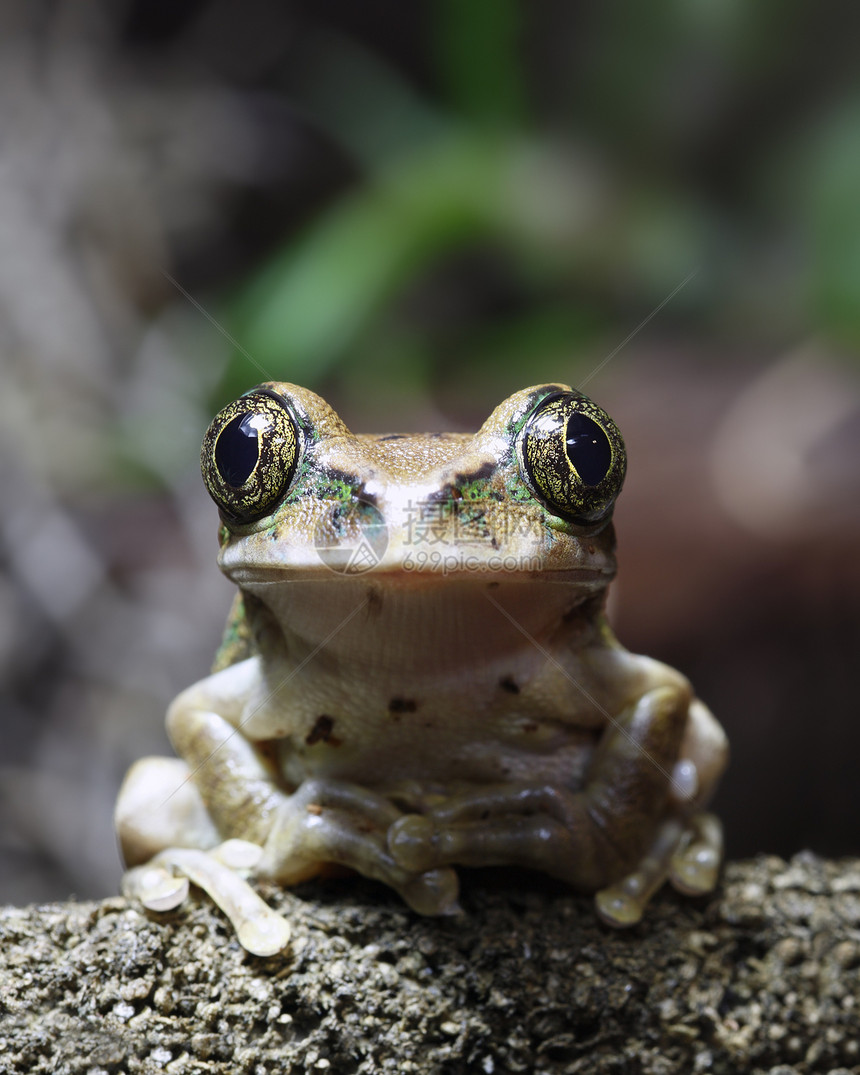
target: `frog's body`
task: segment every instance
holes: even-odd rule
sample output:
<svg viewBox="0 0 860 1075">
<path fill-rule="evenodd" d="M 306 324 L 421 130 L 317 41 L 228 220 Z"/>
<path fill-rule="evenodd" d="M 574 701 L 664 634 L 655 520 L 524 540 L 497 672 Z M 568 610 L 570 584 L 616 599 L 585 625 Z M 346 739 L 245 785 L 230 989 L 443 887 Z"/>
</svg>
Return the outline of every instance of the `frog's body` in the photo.
<svg viewBox="0 0 860 1075">
<path fill-rule="evenodd" d="M 275 918 L 232 871 L 232 866 L 291 884 L 336 862 L 385 880 L 424 913 L 445 913 L 456 905 L 455 865 L 514 864 L 539 868 L 597 895 L 602 916 L 617 925 L 637 921 L 651 893 L 668 876 L 685 892 L 713 888 L 720 857 L 718 824 L 701 810 L 726 763 L 726 737 L 679 672 L 628 652 L 614 638 L 602 612 L 607 587 L 615 571 L 611 508 L 624 476 L 623 444 L 611 420 L 590 401 L 560 384 L 527 389 L 506 400 L 476 434 L 353 436 L 322 399 L 292 385 L 274 383 L 252 392 L 216 417 L 203 445 L 204 476 L 222 512 L 220 567 L 240 588 L 214 674 L 181 694 L 167 713 L 170 735 L 182 760 L 146 759 L 131 769 L 116 811 L 124 853 L 131 866 L 127 885 L 152 906 L 172 906 L 183 897 L 188 877 L 206 887 L 235 920 L 242 941 L 254 951 L 275 950 L 285 939 Z"/>
</svg>

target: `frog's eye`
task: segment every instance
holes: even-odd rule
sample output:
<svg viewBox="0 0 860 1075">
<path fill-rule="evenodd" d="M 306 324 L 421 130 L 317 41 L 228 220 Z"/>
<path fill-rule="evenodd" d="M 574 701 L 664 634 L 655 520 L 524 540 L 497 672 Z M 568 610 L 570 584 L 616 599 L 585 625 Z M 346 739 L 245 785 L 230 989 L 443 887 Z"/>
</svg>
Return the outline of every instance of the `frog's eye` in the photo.
<svg viewBox="0 0 860 1075">
<path fill-rule="evenodd" d="M 204 437 L 201 454 L 201 469 L 208 492 L 225 515 L 242 523 L 250 522 L 271 513 L 288 488 L 295 471 L 299 452 L 296 422 L 281 397 L 266 389 L 257 389 L 224 408 L 213 420 Z"/>
<path fill-rule="evenodd" d="M 577 392 L 558 392 L 547 396 L 536 406 L 523 427 L 518 439 L 518 455 L 522 477 L 550 512 L 567 520 L 586 525 L 595 523 L 608 514 L 622 486 L 626 468 L 626 456 L 621 434 L 610 417 L 587 397 Z"/>
</svg>

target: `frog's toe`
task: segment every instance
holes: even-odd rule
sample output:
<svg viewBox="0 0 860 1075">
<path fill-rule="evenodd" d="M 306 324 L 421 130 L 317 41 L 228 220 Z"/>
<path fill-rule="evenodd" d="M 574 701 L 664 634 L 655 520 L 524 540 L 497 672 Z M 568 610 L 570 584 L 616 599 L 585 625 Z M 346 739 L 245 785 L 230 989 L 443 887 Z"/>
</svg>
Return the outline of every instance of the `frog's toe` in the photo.
<svg viewBox="0 0 860 1075">
<path fill-rule="evenodd" d="M 435 866 L 439 858 L 437 827 L 430 818 L 419 814 L 406 814 L 392 824 L 388 831 L 387 838 L 388 848 L 397 864 L 403 869 L 413 871 L 425 871 Z"/>
<path fill-rule="evenodd" d="M 212 857 L 222 864 L 236 871 L 254 871 L 261 861 L 264 853 L 263 848 L 259 845 L 243 839 L 232 838 L 223 842 L 209 852 Z"/>
<path fill-rule="evenodd" d="M 153 863 L 131 869 L 123 875 L 121 887 L 123 894 L 129 899 L 137 899 L 147 908 L 154 911 L 166 911 L 174 909 L 186 899 L 189 891 L 189 880 L 185 877 L 176 875 L 165 866 Z"/>
<path fill-rule="evenodd" d="M 715 815 L 708 813 L 701 813 L 691 818 L 688 824 L 687 837 L 676 850 L 671 859 L 669 876 L 672 884 L 677 890 L 686 895 L 701 895 L 712 891 L 716 886 L 723 854 L 723 840 L 721 823 Z"/>
<path fill-rule="evenodd" d="M 542 871 L 578 887 L 591 888 L 599 857 L 592 842 L 578 840 L 573 831 L 557 818 L 538 811 L 534 814 L 515 814 L 488 818 L 480 821 L 447 822 L 432 815 L 406 815 L 392 825 L 388 833 L 388 847 L 392 857 L 399 867 L 417 873 L 456 865 L 474 867 L 497 866 L 513 866 Z"/>
<path fill-rule="evenodd" d="M 624 927 L 636 924 L 641 918 L 650 899 L 668 878 L 677 890 L 686 895 L 696 896 L 712 891 L 716 885 L 722 857 L 722 830 L 719 820 L 713 814 L 701 813 L 687 819 L 669 818 L 662 823 L 650 848 L 635 870 L 614 884 L 596 893 L 595 900 L 599 916 L 611 926 Z"/>
<path fill-rule="evenodd" d="M 395 886 L 402 898 L 412 909 L 421 914 L 431 916 L 444 916 L 458 914 L 461 909 L 458 901 L 459 889 L 459 880 L 455 870 L 451 868 L 439 868 L 426 871 Z"/>
<path fill-rule="evenodd" d="M 634 870 L 619 881 L 597 892 L 595 896 L 595 904 L 601 919 L 611 926 L 623 928 L 638 924 L 651 897 L 662 886 L 670 872 L 670 864 L 677 849 L 684 836 L 685 826 L 680 819 L 673 817 L 664 821 L 660 826 L 650 848 Z"/>
<path fill-rule="evenodd" d="M 270 908 L 241 876 L 221 860 L 221 853 L 228 860 L 253 848 L 244 841 L 230 841 L 225 850 L 209 853 L 192 849 L 170 849 L 161 853 L 158 859 L 172 866 L 205 891 L 227 916 L 233 925 L 242 946 L 255 955 L 270 956 L 282 950 L 289 941 L 290 928 L 285 919 Z M 262 852 L 254 856 L 259 860 Z"/>
</svg>

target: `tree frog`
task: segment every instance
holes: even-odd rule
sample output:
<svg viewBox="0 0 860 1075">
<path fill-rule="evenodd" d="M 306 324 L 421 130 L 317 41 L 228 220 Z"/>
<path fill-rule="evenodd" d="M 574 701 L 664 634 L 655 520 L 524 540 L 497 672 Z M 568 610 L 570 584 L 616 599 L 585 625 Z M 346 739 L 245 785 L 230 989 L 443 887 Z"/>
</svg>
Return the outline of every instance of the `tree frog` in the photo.
<svg viewBox="0 0 860 1075">
<path fill-rule="evenodd" d="M 261 955 L 279 951 L 288 938 L 287 922 L 260 899 L 248 878 L 268 878 L 287 885 L 343 867 L 389 884 L 417 912 L 435 916 L 458 910 L 458 866 L 510 865 L 544 872 L 594 896 L 600 917 L 615 927 L 638 922 L 650 897 L 667 879 L 684 894 L 706 893 L 715 886 L 723 848 L 720 824 L 705 808 L 728 758 L 725 733 L 679 671 L 623 649 L 606 623 L 605 598 L 616 568 L 612 511 L 627 469 L 624 442 L 612 418 L 586 396 L 564 384 L 544 384 L 517 392 L 498 406 L 477 433 L 354 435 L 322 397 L 292 384 L 268 381 L 217 414 L 202 442 L 202 475 L 221 516 L 219 567 L 239 588 L 213 673 L 180 694 L 168 709 L 167 728 L 179 758 L 144 758 L 131 768 L 120 791 L 115 818 L 126 864 L 124 890 L 157 910 L 180 905 L 191 881 L 205 889 L 230 918 L 244 947 Z"/>
</svg>

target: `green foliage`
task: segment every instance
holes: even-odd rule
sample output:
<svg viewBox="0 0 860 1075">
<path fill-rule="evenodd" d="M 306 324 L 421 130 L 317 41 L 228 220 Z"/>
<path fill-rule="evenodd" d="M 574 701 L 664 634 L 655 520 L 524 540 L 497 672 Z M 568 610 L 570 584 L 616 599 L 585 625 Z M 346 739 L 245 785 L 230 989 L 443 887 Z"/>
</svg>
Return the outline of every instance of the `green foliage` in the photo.
<svg viewBox="0 0 860 1075">
<path fill-rule="evenodd" d="M 812 316 L 843 344 L 857 351 L 860 347 L 860 137 L 860 97 L 847 102 L 814 133 L 808 166 L 799 173 L 808 175 L 808 199 L 804 207 L 811 254 L 809 266 L 809 299 Z"/>
<path fill-rule="evenodd" d="M 436 6 L 437 16 L 434 29 L 434 57 L 449 107 L 478 124 L 503 127 L 518 127 L 526 114 L 526 92 L 523 84 L 524 70 L 520 56 L 521 32 L 524 13 L 517 0 L 473 0 L 465 4 L 460 0 L 440 0 Z"/>
<path fill-rule="evenodd" d="M 428 8 L 432 81 L 419 92 L 379 57 L 341 39 L 321 38 L 305 103 L 320 124 L 364 165 L 363 179 L 293 234 L 237 292 L 225 315 L 232 334 L 271 376 L 313 385 L 338 379 L 359 362 L 366 391 L 393 387 L 398 364 L 405 384 L 426 386 L 490 378 L 515 386 L 533 371 L 572 380 L 589 371 L 677 288 L 659 315 L 659 331 L 767 347 L 811 331 L 855 345 L 860 341 L 860 142 L 856 139 L 860 110 L 806 48 L 818 28 L 828 41 L 846 32 L 833 4 L 814 12 L 795 0 L 747 5 L 737 0 L 664 0 L 646 5 L 616 0 L 575 11 L 499 0 L 442 0 Z M 248 357 L 236 351 L 218 391 L 223 399 L 249 386 Z M 790 190 L 777 174 L 780 161 L 805 159 L 806 188 Z M 785 96 L 810 102 L 798 125 L 779 106 Z"/>
</svg>

